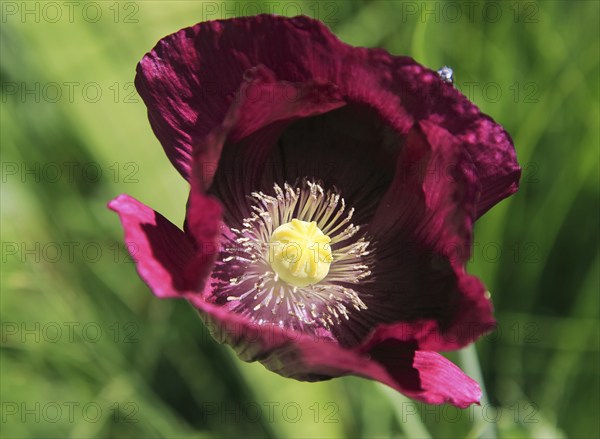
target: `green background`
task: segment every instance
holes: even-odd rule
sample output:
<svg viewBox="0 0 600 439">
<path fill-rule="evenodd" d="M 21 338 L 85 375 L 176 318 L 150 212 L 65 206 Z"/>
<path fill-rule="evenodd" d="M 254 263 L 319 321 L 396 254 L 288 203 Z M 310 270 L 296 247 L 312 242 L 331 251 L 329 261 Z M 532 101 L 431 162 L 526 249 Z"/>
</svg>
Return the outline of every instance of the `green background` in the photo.
<svg viewBox="0 0 600 439">
<path fill-rule="evenodd" d="M 99 2 L 49 3 L 4 1 L 1 21 L 2 275 L 1 424 L 2 437 L 256 437 L 319 438 L 364 437 L 599 437 L 599 253 L 598 249 L 599 5 L 598 1 L 544 2 L 296 2 Z M 288 380 L 266 371 L 261 365 L 240 362 L 229 348 L 212 341 L 192 308 L 183 302 L 157 300 L 140 280 L 124 249 L 118 217 L 105 207 L 108 200 L 121 193 L 131 194 L 181 226 L 188 187 L 169 163 L 147 122 L 145 107 L 133 89 L 134 66 L 159 38 L 201 20 L 255 13 L 259 9 L 289 15 L 301 13 L 323 19 L 342 40 L 354 45 L 381 46 L 396 54 L 409 55 L 433 69 L 448 64 L 455 70 L 456 86 L 511 133 L 524 171 L 519 192 L 486 214 L 476 225 L 474 250 L 469 269 L 488 285 L 494 300 L 499 329 L 465 351 L 448 355 L 472 376 L 482 373 L 486 391 L 482 406 L 465 410 L 416 404 L 374 382 L 351 377 L 313 384 Z"/>
</svg>

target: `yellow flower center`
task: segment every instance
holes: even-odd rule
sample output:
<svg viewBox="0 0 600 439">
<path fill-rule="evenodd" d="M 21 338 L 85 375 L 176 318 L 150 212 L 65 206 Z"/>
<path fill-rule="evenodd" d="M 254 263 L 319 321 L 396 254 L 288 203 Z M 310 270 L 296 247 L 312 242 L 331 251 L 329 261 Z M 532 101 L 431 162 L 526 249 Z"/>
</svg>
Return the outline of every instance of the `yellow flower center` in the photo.
<svg viewBox="0 0 600 439">
<path fill-rule="evenodd" d="M 327 276 L 333 259 L 330 244 L 331 239 L 318 228 L 315 221 L 309 222 L 293 219 L 292 221 L 281 225 L 274 230 L 270 239 L 269 261 L 273 270 L 284 281 L 293 286 L 302 287 L 318 283 Z"/>
</svg>

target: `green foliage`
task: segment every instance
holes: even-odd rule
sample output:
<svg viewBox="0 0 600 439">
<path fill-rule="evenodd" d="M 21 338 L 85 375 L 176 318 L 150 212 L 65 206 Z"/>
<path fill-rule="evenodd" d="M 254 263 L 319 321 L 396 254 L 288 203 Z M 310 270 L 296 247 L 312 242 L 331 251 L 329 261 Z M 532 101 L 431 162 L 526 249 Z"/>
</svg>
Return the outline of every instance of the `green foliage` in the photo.
<svg viewBox="0 0 600 439">
<path fill-rule="evenodd" d="M 3 2 L 1 31 L 2 265 L 1 431 L 3 437 L 286 437 L 290 438 L 329 437 L 599 437 L 599 263 L 598 240 L 599 2 L 477 2 L 325 1 L 313 2 L 165 2 L 84 3 L 58 6 L 61 17 L 43 2 Z M 122 232 L 116 216 L 104 206 L 119 193 L 128 192 L 181 226 L 188 187 L 169 163 L 148 124 L 145 108 L 132 86 L 135 64 L 160 37 L 201 20 L 256 12 L 259 8 L 292 15 L 301 12 L 324 19 L 343 40 L 355 45 L 381 46 L 396 54 L 409 55 L 431 68 L 452 66 L 457 86 L 512 134 L 524 172 L 519 193 L 490 211 L 478 222 L 470 271 L 482 278 L 492 292 L 499 329 L 477 343 L 480 367 L 473 350 L 450 356 L 472 375 L 483 373 L 487 402 L 467 410 L 416 404 L 378 384 L 352 377 L 314 384 L 298 383 L 267 372 L 259 364 L 246 364 L 211 339 L 192 308 L 182 302 L 156 300 L 139 279 L 121 241 Z"/>
</svg>

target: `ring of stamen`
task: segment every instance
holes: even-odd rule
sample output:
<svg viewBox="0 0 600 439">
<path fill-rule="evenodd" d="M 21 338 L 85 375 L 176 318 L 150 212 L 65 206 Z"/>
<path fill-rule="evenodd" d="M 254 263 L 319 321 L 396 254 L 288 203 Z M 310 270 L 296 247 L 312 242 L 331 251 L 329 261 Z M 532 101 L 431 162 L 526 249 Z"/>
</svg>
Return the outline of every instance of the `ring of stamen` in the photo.
<svg viewBox="0 0 600 439">
<path fill-rule="evenodd" d="M 222 247 L 213 275 L 213 294 L 215 300 L 228 306 L 231 310 L 249 317 L 258 324 L 272 323 L 283 327 L 315 332 L 320 327 L 327 329 L 350 318 L 350 314 L 367 308 L 356 289 L 362 284 L 373 281 L 370 268 L 373 264 L 369 241 L 359 233 L 361 227 L 351 223 L 355 209 L 346 210 L 346 204 L 338 190 L 324 191 L 320 184 L 305 179 L 298 187 L 274 185 L 274 196 L 259 192 L 251 193 L 251 215 L 243 220 L 242 227 L 224 230 Z M 283 252 L 286 242 L 291 249 L 296 243 L 300 253 Z"/>
</svg>

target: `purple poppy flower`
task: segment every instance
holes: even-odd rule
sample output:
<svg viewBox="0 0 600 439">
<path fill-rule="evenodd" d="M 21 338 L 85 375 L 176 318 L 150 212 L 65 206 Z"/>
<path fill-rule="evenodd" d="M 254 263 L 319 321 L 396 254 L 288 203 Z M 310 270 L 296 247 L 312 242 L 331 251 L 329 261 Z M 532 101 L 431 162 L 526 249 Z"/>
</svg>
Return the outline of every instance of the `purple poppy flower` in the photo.
<svg viewBox="0 0 600 439">
<path fill-rule="evenodd" d="M 351 47 L 339 41 L 322 23 L 305 17 L 260 16 L 201 23 L 163 38 L 139 63 L 135 85 L 148 108 L 149 121 L 172 163 L 191 186 L 183 231 L 155 211 L 124 194 L 108 205 L 120 215 L 127 241 L 135 244 L 133 253 L 140 276 L 159 298 L 187 298 L 199 311 L 216 340 L 230 344 L 244 361 L 259 361 L 269 369 L 284 376 L 311 381 L 351 374 L 378 380 L 411 397 L 429 403 L 451 403 L 462 408 L 480 400 L 480 386 L 437 352 L 461 348 L 495 326 L 491 304 L 483 283 L 465 272 L 474 221 L 497 202 L 516 191 L 520 172 L 511 139 L 504 130 L 435 73 L 407 57 L 393 56 L 383 50 Z"/>
</svg>

